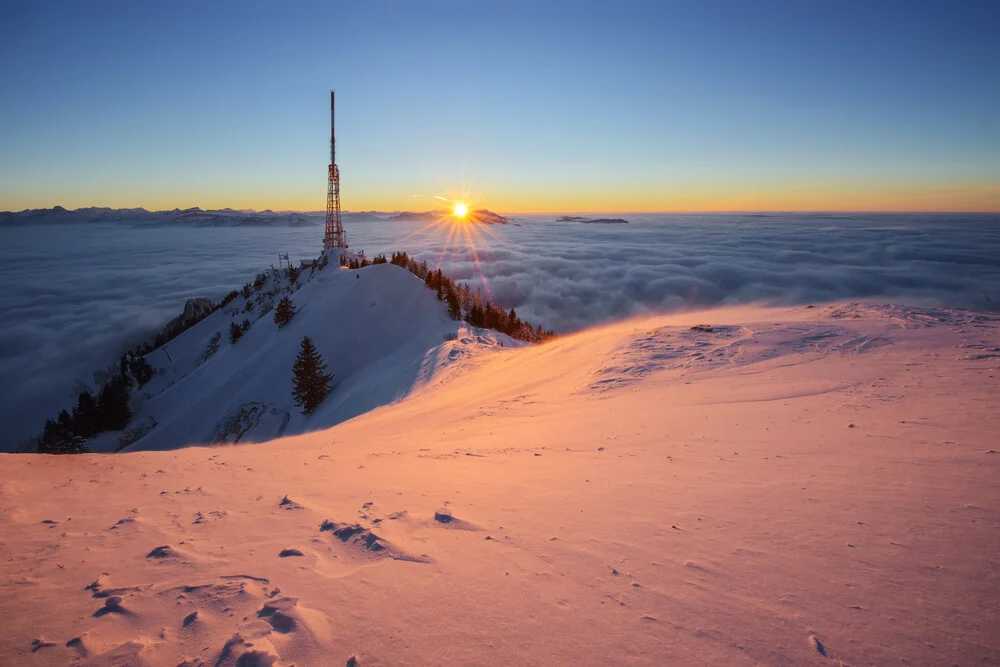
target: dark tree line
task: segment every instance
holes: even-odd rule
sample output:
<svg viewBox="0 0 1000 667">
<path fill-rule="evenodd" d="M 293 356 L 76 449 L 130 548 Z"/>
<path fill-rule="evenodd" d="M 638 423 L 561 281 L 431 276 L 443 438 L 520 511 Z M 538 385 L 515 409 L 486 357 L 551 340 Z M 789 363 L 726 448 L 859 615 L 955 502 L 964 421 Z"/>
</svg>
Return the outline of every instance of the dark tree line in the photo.
<svg viewBox="0 0 1000 667">
<path fill-rule="evenodd" d="M 350 259 L 345 261 L 343 257 L 342 258 L 341 265 L 351 269 L 357 269 L 364 268 L 371 265 L 384 264 L 388 263 L 388 261 L 384 255 L 378 255 L 371 260 L 364 256 L 359 259 Z"/>
<path fill-rule="evenodd" d="M 450 315 L 457 320 L 463 320 L 473 326 L 491 329 L 504 333 L 516 339 L 534 342 L 540 342 L 556 336 L 553 331 L 543 329 L 519 318 L 513 307 L 508 311 L 483 296 L 480 290 L 473 292 L 466 283 L 456 283 L 439 269 L 429 269 L 425 261 L 418 262 L 403 252 L 394 252 L 388 262 L 406 269 L 423 280 L 427 287 L 435 291 L 438 299 L 447 303 Z M 386 263 L 385 255 L 379 255 L 370 264 Z"/>
<path fill-rule="evenodd" d="M 87 451 L 84 440 L 106 431 L 123 430 L 131 418 L 129 400 L 133 383 L 140 388 L 153 378 L 155 372 L 144 356 L 161 347 L 206 317 L 216 309 L 188 323 L 184 327 L 169 334 L 164 331 L 156 335 L 152 342 L 144 341 L 122 355 L 117 368 L 95 393 L 81 392 L 72 411 L 62 410 L 56 419 L 46 419 L 37 449 L 41 453 L 79 453 Z"/>
<path fill-rule="evenodd" d="M 226 306 L 241 294 L 236 290 L 232 290 L 223 298 L 219 305 L 219 308 L 222 308 Z"/>
<path fill-rule="evenodd" d="M 143 342 L 122 356 L 117 370 L 95 394 L 82 391 L 72 411 L 62 410 L 56 419 L 47 420 L 40 438 L 38 452 L 43 453 L 78 453 L 86 451 L 85 440 L 102 432 L 124 430 L 131 418 L 129 403 L 132 384 L 141 387 L 153 377 L 154 371 L 143 356 L 161 347 L 202 318 L 169 336 L 163 333 L 156 336 L 152 343 Z M 439 269 L 430 269 L 424 261 L 418 262 L 403 252 L 395 252 L 388 258 L 383 254 L 373 258 L 341 259 L 341 264 L 355 270 L 371 265 L 391 263 L 406 269 L 421 279 L 429 289 L 435 290 L 438 300 L 445 302 L 452 317 L 477 327 L 493 329 L 520 340 L 539 342 L 555 336 L 554 332 L 520 319 L 513 307 L 508 311 L 483 296 L 480 290 L 472 292 L 467 284 L 454 282 Z M 311 411 L 328 392 L 332 376 L 327 374 L 322 360 L 312 343 L 303 341 L 302 359 L 297 361 L 296 399 L 304 410 Z M 239 292 L 231 291 L 221 302 L 226 305 L 240 295 L 249 298 L 253 291 L 259 291 L 268 279 L 268 273 L 259 273 L 252 283 L 245 283 Z M 282 327 L 295 315 L 291 300 L 284 297 L 275 312 L 275 321 Z M 246 318 L 241 323 L 231 322 L 230 341 L 235 344 L 249 329 L 252 323 Z M 325 255 L 313 267 L 321 270 L 329 264 L 329 258 Z M 299 270 L 292 268 L 289 277 L 292 284 L 299 278 Z"/>
<path fill-rule="evenodd" d="M 385 255 L 377 255 L 371 261 L 363 256 L 359 259 L 347 259 L 343 256 L 341 263 L 351 269 L 359 269 L 367 266 L 390 263 L 405 268 L 424 281 L 426 286 L 436 292 L 438 300 L 446 302 L 451 316 L 457 320 L 463 320 L 473 326 L 497 330 L 516 339 L 534 342 L 540 342 L 555 336 L 554 331 L 543 329 L 519 318 L 514 308 L 507 311 L 487 298 L 483 298 L 480 289 L 473 293 L 467 284 L 454 282 L 439 269 L 430 270 L 425 261 L 418 262 L 403 252 L 394 252 L 388 260 Z"/>
<path fill-rule="evenodd" d="M 105 431 L 116 431 L 124 429 L 132 418 L 129 403 L 132 384 L 141 387 L 153 377 L 154 371 L 144 358 L 132 352 L 128 352 L 121 357 L 118 368 L 102 386 L 95 396 L 86 391 L 80 393 L 72 412 L 63 409 L 55 420 L 49 419 L 44 425 L 38 448 L 39 453 L 66 454 L 87 452 L 85 440 Z"/>
<path fill-rule="evenodd" d="M 234 344 L 248 331 L 251 326 L 251 322 L 246 318 L 244 318 L 243 323 L 237 324 L 235 320 L 231 322 L 229 337 L 230 343 Z"/>
<path fill-rule="evenodd" d="M 47 419 L 39 438 L 38 451 L 42 453 L 79 453 L 87 451 L 85 440 L 104 432 L 125 429 L 131 418 L 129 403 L 132 386 L 142 387 L 154 376 L 154 370 L 143 357 L 163 346 L 219 308 L 227 305 L 239 296 L 249 299 L 253 291 L 261 290 L 269 278 L 266 272 L 258 273 L 253 282 L 244 284 L 241 289 L 230 291 L 214 309 L 169 334 L 165 330 L 155 336 L 153 340 L 140 343 L 121 357 L 118 368 L 94 395 L 86 391 L 80 393 L 72 411 L 62 410 L 56 419 Z M 249 330 L 251 323 L 247 318 L 240 323 L 231 322 L 230 343 L 235 343 Z M 290 271 L 290 281 L 294 283 L 298 279 L 299 271 L 293 267 Z M 329 263 L 325 256 L 320 269 Z"/>
</svg>

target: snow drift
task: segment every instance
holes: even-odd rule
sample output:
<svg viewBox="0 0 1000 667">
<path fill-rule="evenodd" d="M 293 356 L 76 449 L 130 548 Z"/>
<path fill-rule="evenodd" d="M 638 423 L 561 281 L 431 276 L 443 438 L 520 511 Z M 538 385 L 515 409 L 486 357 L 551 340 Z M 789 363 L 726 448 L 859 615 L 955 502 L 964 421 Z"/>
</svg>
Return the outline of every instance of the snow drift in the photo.
<svg viewBox="0 0 1000 667">
<path fill-rule="evenodd" d="M 438 360 L 459 352 L 443 372 L 413 385 L 405 398 L 324 430 L 257 444 L 84 456 L 0 456 L 0 607 L 6 622 L 0 646 L 1 664 L 289 665 L 496 664 L 763 665 L 984 664 L 997 657 L 1000 584 L 1000 460 L 995 435 L 1000 429 L 1000 318 L 973 312 L 840 303 L 813 308 L 771 309 L 748 307 L 632 319 L 523 348 L 435 342 Z M 364 322 L 320 321 L 372 299 L 372 318 L 390 295 L 433 296 L 407 288 L 413 281 L 386 265 L 381 286 L 327 268 L 320 280 L 356 282 L 309 302 L 296 317 L 302 330 L 269 330 L 261 320 L 228 352 L 220 348 L 217 370 L 201 378 L 194 358 L 209 321 L 175 362 L 193 371 L 173 386 L 177 394 L 206 392 L 203 403 L 262 381 L 236 369 L 235 356 L 270 366 L 283 336 L 325 327 L 385 336 L 384 369 L 421 354 Z M 320 348 L 346 384 L 363 387 L 341 335 L 332 332 Z M 161 399 L 175 411 L 164 425 L 180 437 L 185 414 L 198 419 L 199 401 L 167 391 Z M 415 324 L 384 318 L 429 344 L 451 324 L 436 317 Z"/>
</svg>

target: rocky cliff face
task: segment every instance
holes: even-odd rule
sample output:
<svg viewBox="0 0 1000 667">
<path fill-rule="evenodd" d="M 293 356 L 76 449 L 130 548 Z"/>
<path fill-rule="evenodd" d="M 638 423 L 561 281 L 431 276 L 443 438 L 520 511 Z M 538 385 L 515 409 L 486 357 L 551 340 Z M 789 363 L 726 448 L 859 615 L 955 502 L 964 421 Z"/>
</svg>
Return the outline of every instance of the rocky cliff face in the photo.
<svg viewBox="0 0 1000 667">
<path fill-rule="evenodd" d="M 172 339 L 198 322 L 216 310 L 217 306 L 211 299 L 204 297 L 191 298 L 186 302 L 182 313 L 167 324 L 162 331 L 161 335 L 168 339 Z"/>
</svg>

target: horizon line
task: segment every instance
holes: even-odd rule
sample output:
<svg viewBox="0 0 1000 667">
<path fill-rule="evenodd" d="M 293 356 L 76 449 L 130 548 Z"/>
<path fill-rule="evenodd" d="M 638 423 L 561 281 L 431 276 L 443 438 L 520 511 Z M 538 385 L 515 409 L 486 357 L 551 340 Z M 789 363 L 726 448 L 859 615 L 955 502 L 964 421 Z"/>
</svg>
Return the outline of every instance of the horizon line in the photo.
<svg viewBox="0 0 1000 667">
<path fill-rule="evenodd" d="M 504 216 L 531 215 L 608 214 L 641 215 L 727 214 L 828 214 L 833 213 L 856 214 L 967 214 L 998 215 L 1000 210 L 959 209 L 850 209 L 683 209 L 637 210 L 590 209 L 533 211 L 513 211 L 499 214 Z M 291 213 L 325 215 L 324 209 L 258 209 L 227 206 L 219 208 L 203 208 L 199 205 L 169 208 L 148 208 L 144 206 L 129 206 L 117 207 L 93 205 L 70 208 L 56 204 L 49 207 L 26 208 L 18 210 L 0 210 L 0 214 L 15 214 L 33 211 L 43 211 L 61 208 L 69 213 L 91 208 L 102 208 L 114 211 L 140 209 L 153 213 L 191 210 L 196 209 L 204 211 L 229 211 L 253 213 Z M 422 213 L 442 209 L 371 209 L 345 210 L 344 214 L 373 213 Z"/>
</svg>

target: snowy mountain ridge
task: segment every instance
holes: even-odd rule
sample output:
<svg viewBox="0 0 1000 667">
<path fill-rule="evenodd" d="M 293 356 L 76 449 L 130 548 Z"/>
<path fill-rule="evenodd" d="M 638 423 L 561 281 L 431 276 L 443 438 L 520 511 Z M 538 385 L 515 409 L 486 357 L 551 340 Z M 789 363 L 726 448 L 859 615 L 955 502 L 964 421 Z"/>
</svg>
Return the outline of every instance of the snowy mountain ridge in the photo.
<svg viewBox="0 0 1000 667">
<path fill-rule="evenodd" d="M 195 444 L 258 441 L 325 428 L 405 396 L 413 387 L 431 381 L 445 367 L 462 358 L 467 348 L 511 347 L 524 344 L 501 333 L 472 328 L 449 317 L 447 307 L 424 282 L 405 269 L 388 263 L 352 270 L 336 266 L 334 262 L 324 269 L 321 263 L 302 269 L 295 282 L 279 271 L 260 275 L 265 278 L 245 297 L 246 290 L 166 344 L 145 356 L 156 375 L 133 395 L 132 422 L 126 431 L 135 441 L 128 450 L 175 448 Z M 332 392 L 313 414 L 302 415 L 291 398 L 292 365 L 304 335 L 311 338 L 334 376 Z M 281 329 L 273 320 L 273 310 L 282 296 L 291 297 L 296 315 Z M 89 442 L 91 451 L 115 451 L 121 441 L 121 433 L 106 433 Z M 247 321 L 248 330 L 234 342 L 230 338 L 230 326 Z"/>
</svg>

